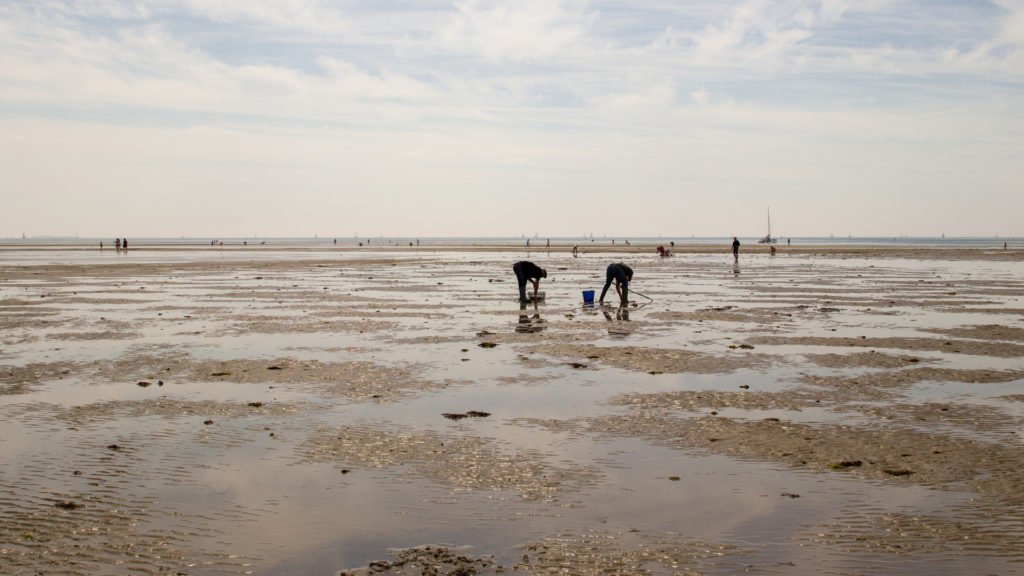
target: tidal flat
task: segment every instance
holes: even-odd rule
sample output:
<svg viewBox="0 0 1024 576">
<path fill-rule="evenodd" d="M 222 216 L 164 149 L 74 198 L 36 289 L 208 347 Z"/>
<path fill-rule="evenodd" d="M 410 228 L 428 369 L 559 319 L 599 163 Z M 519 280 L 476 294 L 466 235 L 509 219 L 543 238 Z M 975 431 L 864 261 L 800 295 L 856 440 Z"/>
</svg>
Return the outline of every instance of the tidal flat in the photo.
<svg viewBox="0 0 1024 576">
<path fill-rule="evenodd" d="M 586 248 L 578 259 L 565 246 L 527 252 L 511 248 L 337 249 L 145 249 L 128 254 L 45 251 L 0 254 L 0 574 L 324 574 L 566 574 L 1007 575 L 1024 573 L 1024 254 L 1017 250 L 799 247 L 769 256 L 763 248 L 745 249 L 736 267 L 727 251 L 681 250 L 660 259 L 652 247 Z M 622 260 L 635 270 L 631 305 L 584 306 L 581 291 L 601 289 L 607 264 Z M 512 263 L 527 258 L 548 270 L 543 301 L 520 306 Z"/>
</svg>

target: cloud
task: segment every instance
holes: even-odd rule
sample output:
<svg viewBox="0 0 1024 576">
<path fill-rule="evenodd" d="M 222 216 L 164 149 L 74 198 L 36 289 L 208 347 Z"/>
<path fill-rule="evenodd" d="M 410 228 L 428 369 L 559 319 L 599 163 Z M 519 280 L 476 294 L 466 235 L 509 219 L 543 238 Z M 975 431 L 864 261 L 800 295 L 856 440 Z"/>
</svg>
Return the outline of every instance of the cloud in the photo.
<svg viewBox="0 0 1024 576">
<path fill-rule="evenodd" d="M 519 2 L 491 2 L 485 3 L 475 0 L 455 4 L 456 10 L 439 34 L 439 38 L 445 47 L 453 51 L 480 55 L 490 60 L 526 61 L 552 57 L 581 39 L 585 35 L 590 17 L 578 3 L 564 0 L 526 0 Z"/>
<path fill-rule="evenodd" d="M 337 7 L 338 3 L 324 2 L 317 0 L 180 0 L 180 7 L 187 12 L 196 16 L 216 21 L 230 23 L 255 23 L 281 29 L 298 29 L 314 32 L 339 32 L 349 28 L 349 21 Z"/>
<path fill-rule="evenodd" d="M 781 3 L 764 0 L 748 0 L 734 8 L 728 20 L 721 24 L 709 24 L 700 32 L 693 35 L 696 61 L 711 65 L 720 65 L 730 60 L 742 62 L 774 63 L 791 48 L 812 37 L 816 27 L 836 23 L 849 6 L 849 2 L 834 0 L 801 1 Z"/>
</svg>

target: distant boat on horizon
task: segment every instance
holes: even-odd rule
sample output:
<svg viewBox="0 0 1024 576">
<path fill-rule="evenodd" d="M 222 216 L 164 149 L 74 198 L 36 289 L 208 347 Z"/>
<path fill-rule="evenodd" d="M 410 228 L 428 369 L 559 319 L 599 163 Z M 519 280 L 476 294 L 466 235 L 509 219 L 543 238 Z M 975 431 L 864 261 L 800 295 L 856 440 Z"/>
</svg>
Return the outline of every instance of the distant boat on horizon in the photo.
<svg viewBox="0 0 1024 576">
<path fill-rule="evenodd" d="M 762 238 L 757 243 L 764 244 L 772 244 L 777 243 L 777 239 L 772 238 L 771 233 L 770 208 L 768 208 L 767 219 L 768 227 L 767 234 Z"/>
</svg>

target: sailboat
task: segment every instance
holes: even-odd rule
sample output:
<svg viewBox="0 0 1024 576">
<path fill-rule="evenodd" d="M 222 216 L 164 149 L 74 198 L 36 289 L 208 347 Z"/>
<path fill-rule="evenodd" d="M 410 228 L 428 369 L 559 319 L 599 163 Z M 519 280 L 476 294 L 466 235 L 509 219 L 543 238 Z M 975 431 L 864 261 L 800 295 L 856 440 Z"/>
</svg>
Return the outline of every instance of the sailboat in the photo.
<svg viewBox="0 0 1024 576">
<path fill-rule="evenodd" d="M 777 239 L 771 237 L 771 233 L 770 210 L 770 206 L 768 209 L 768 232 L 765 237 L 761 238 L 757 243 L 764 244 L 773 244 L 777 242 Z"/>
</svg>

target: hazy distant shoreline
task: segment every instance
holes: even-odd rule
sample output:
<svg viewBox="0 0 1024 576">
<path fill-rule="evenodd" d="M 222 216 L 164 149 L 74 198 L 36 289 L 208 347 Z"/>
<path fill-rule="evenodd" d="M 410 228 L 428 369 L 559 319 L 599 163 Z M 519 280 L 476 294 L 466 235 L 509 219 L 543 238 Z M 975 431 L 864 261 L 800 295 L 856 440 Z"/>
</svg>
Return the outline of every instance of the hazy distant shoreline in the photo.
<svg viewBox="0 0 1024 576">
<path fill-rule="evenodd" d="M 577 245 L 582 249 L 593 248 L 628 252 L 634 250 L 646 251 L 659 245 L 669 246 L 674 242 L 677 251 L 703 251 L 711 247 L 728 246 L 733 239 L 729 237 L 673 237 L 603 238 L 561 237 L 557 238 L 487 237 L 457 237 L 323 238 L 137 238 L 129 237 L 130 248 L 163 249 L 219 249 L 238 248 L 327 250 L 344 248 L 369 249 L 391 248 L 510 249 L 520 250 L 527 247 L 527 240 L 531 250 L 545 249 L 550 239 L 550 248 L 571 248 Z M 805 249 L 864 246 L 905 248 L 910 247 L 957 247 L 1002 248 L 1005 242 L 1011 247 L 1024 247 L 1024 238 L 1005 237 L 781 237 L 775 246 Z M 114 238 L 29 237 L 0 239 L 0 250 L 67 249 L 98 249 L 101 241 L 105 247 L 113 248 Z M 740 240 L 746 248 L 766 247 L 758 242 L 758 238 L 740 236 Z"/>
<path fill-rule="evenodd" d="M 225 240 L 223 245 L 206 243 L 167 243 L 160 240 L 129 240 L 130 251 L 118 253 L 108 241 L 100 251 L 98 241 L 81 241 L 74 243 L 34 243 L 30 241 L 0 242 L 0 265 L 19 266 L 80 266 L 231 261 L 236 264 L 248 261 L 261 263 L 296 261 L 329 265 L 342 261 L 390 260 L 424 256 L 439 257 L 444 255 L 506 253 L 509 259 L 527 259 L 542 262 L 549 258 L 567 256 L 577 244 L 581 258 L 630 259 L 656 257 L 656 246 L 670 247 L 670 241 L 645 239 L 625 244 L 621 242 L 566 242 L 553 240 L 549 248 L 542 242 L 533 242 L 527 250 L 525 243 L 482 239 L 464 240 L 459 243 L 443 243 L 438 240 L 422 240 L 419 246 L 407 242 L 375 243 L 361 246 L 347 242 L 299 240 L 268 240 L 264 244 Z M 937 239 L 932 243 L 847 243 L 820 244 L 801 239 L 788 246 L 785 242 L 776 244 L 776 257 L 770 257 L 769 246 L 751 241 L 743 242 L 740 252 L 740 264 L 757 259 L 800 257 L 1024 262 L 1024 241 L 991 239 L 966 241 L 955 239 Z M 731 262 L 730 243 L 725 239 L 702 239 L 700 243 L 678 243 L 670 248 L 672 260 L 719 255 Z"/>
</svg>

